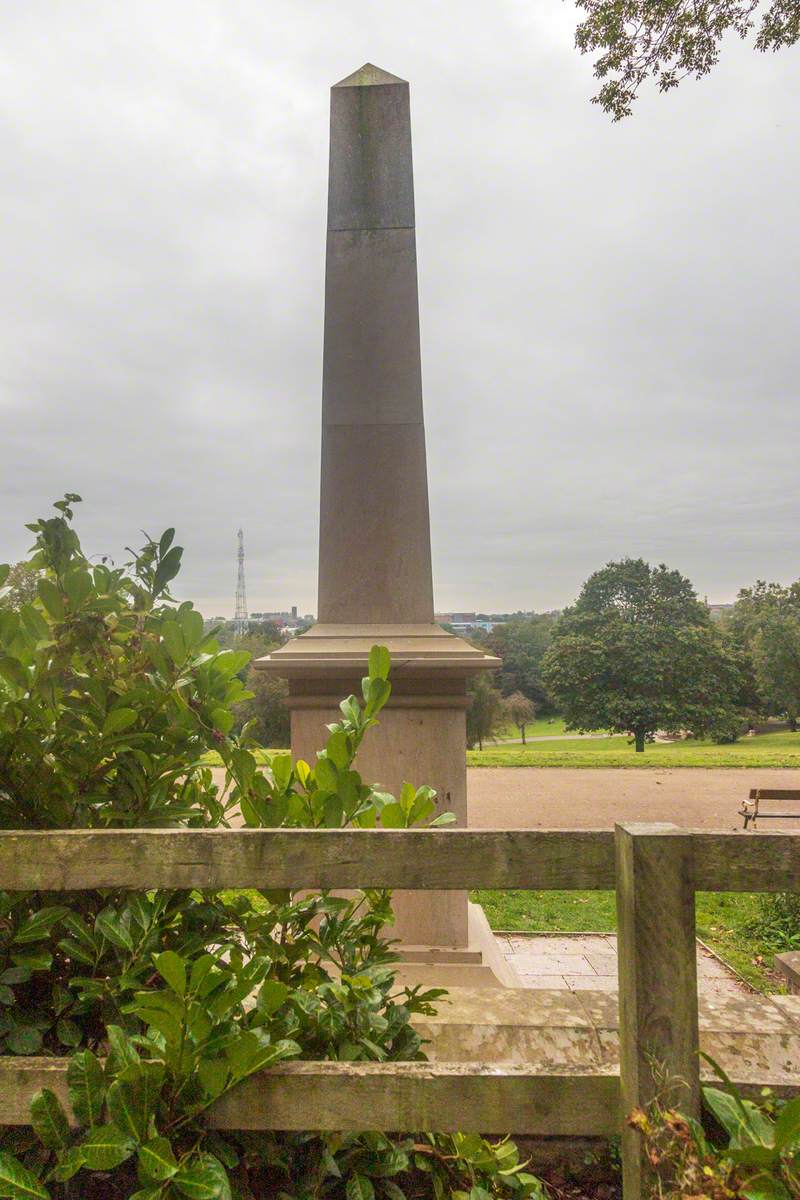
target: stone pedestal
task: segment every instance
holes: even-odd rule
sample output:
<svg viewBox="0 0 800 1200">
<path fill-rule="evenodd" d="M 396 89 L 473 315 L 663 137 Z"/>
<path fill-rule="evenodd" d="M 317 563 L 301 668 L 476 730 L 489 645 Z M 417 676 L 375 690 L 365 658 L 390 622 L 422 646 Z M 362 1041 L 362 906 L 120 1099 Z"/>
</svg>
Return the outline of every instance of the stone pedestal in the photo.
<svg viewBox="0 0 800 1200">
<path fill-rule="evenodd" d="M 432 623 L 428 625 L 380 626 L 319 625 L 258 664 L 289 679 L 293 755 L 311 762 L 327 737 L 326 725 L 339 719 L 339 701 L 350 692 L 358 695 L 372 644 L 386 644 L 392 657 L 392 696 L 379 717 L 379 726 L 367 734 L 355 765 L 364 778 L 397 795 L 405 782 L 435 787 L 438 811 L 455 813 L 457 825 L 468 825 L 466 782 L 465 723 L 467 679 L 477 670 L 496 665 L 497 661 Z M 464 952 L 448 956 L 447 962 L 479 966 L 486 956 L 480 921 L 469 919 L 466 892 L 395 892 L 396 934 L 408 948 L 409 961 L 432 963 L 430 947 Z"/>
</svg>

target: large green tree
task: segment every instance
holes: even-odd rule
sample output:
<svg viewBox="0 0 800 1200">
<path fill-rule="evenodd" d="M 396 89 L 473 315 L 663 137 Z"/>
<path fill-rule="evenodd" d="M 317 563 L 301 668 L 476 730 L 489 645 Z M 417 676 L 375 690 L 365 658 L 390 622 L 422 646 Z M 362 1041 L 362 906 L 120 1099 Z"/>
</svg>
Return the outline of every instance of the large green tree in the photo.
<svg viewBox="0 0 800 1200">
<path fill-rule="evenodd" d="M 734 712 L 735 672 L 705 605 L 698 600 L 689 579 L 663 565 L 654 567 L 640 559 L 610 563 L 587 580 L 575 605 L 563 613 L 543 662 L 543 678 L 564 714 L 567 728 L 585 731 L 601 728 L 633 734 L 637 752 L 644 751 L 646 738 L 657 730 L 708 733 L 721 724 L 728 728 Z"/>
<path fill-rule="evenodd" d="M 603 83 L 593 100 L 617 120 L 629 115 L 641 85 L 650 78 L 661 91 L 671 90 L 686 76 L 699 78 L 709 73 L 718 62 L 723 36 L 731 31 L 744 39 L 757 29 L 754 44 L 757 51 L 775 51 L 800 40 L 800 0 L 576 0 L 587 15 L 576 29 L 576 45 L 582 53 L 595 54 L 594 75 Z"/>
<path fill-rule="evenodd" d="M 785 715 L 792 729 L 796 731 L 800 708 L 800 580 L 787 587 L 777 583 L 769 583 L 759 580 L 753 587 L 742 589 L 728 621 L 730 635 L 751 659 L 763 711 L 772 715 Z"/>
</svg>

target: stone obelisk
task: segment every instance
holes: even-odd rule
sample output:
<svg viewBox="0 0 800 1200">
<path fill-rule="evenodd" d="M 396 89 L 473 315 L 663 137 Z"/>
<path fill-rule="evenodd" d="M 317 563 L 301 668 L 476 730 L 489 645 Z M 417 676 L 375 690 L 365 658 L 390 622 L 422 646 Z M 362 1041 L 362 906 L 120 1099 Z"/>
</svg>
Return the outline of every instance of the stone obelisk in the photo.
<svg viewBox="0 0 800 1200">
<path fill-rule="evenodd" d="M 368 64 L 331 88 L 331 113 L 323 386 L 318 625 L 257 664 L 289 680 L 293 754 L 311 760 L 326 738 L 326 723 L 337 719 L 339 699 L 358 688 L 372 644 L 384 643 L 392 653 L 392 698 L 360 750 L 357 766 L 363 776 L 397 793 L 404 781 L 436 787 L 440 811 L 454 811 L 460 825 L 467 824 L 465 741 L 466 682 L 473 673 L 500 663 L 434 624 L 428 496 L 422 396 L 409 89 L 406 82 Z M 473 975 L 490 956 L 484 920 L 461 892 L 395 893 L 396 930 L 411 961 L 469 965 Z"/>
</svg>

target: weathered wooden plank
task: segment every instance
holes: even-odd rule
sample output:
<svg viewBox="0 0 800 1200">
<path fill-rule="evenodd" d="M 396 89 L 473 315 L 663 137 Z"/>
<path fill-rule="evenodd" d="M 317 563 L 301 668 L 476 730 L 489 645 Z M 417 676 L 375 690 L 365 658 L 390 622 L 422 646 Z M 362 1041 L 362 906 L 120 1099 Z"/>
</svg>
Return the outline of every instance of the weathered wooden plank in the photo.
<svg viewBox="0 0 800 1200">
<path fill-rule="evenodd" d="M 614 885 L 613 835 L 611 831 L 355 830 L 154 830 L 0 832 L 0 888 L 10 890 L 72 890 L 98 887 L 141 888 L 312 888 L 380 886 L 416 889 L 508 888 L 551 889 L 611 889 Z"/>
<path fill-rule="evenodd" d="M 800 891 L 800 833 L 760 832 L 712 832 L 700 830 L 680 831 L 679 837 L 690 840 L 694 866 L 696 889 L 700 891 L 757 892 Z"/>
<path fill-rule="evenodd" d="M 613 832 L 609 831 L 505 830 L 210 830 L 145 830 L 0 832 L 0 889 L 76 890 L 94 887 L 146 888 L 151 887 L 344 887 L 379 886 L 424 889 L 501 888 L 611 890 L 614 886 Z M 749 834 L 675 829 L 669 836 L 691 842 L 698 891 L 800 891 L 800 833 L 761 832 Z"/>
<path fill-rule="evenodd" d="M 261 1073 L 244 1082 L 209 1110 L 208 1124 L 219 1129 L 364 1130 L 507 1133 L 550 1135 L 611 1135 L 619 1132 L 619 1079 L 612 1073 L 542 1075 L 522 1066 L 486 1063 L 373 1063 L 293 1062 Z M 31 1095 L 44 1086 L 52 1089 L 67 1107 L 66 1059 L 0 1058 L 0 1125 L 28 1124 Z"/>
<path fill-rule="evenodd" d="M 617 825 L 615 829 L 617 896 L 621 1102 L 625 1118 L 636 1109 L 645 1110 L 656 1097 L 691 1117 L 700 1118 L 699 1050 L 694 887 L 691 839 L 670 836 L 675 826 L 648 824 Z M 622 1134 L 623 1186 L 625 1200 L 638 1200 L 649 1193 L 650 1167 L 640 1134 L 626 1123 Z"/>
</svg>

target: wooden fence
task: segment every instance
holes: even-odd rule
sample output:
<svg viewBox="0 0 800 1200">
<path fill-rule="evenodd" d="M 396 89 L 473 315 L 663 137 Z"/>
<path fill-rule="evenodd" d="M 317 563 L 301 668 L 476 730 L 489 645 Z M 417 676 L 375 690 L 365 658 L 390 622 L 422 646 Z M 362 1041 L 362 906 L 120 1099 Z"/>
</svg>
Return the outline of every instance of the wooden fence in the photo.
<svg viewBox="0 0 800 1200">
<path fill-rule="evenodd" d="M 134 830 L 0 833 L 0 890 L 72 891 L 99 888 L 294 888 L 375 887 L 433 889 L 616 890 L 618 925 L 620 1074 L 594 1070 L 547 1074 L 508 1064 L 294 1062 L 249 1078 L 212 1108 L 209 1122 L 219 1128 L 507 1132 L 534 1135 L 608 1135 L 622 1131 L 625 1200 L 642 1196 L 648 1169 L 637 1133 L 625 1127 L 624 1115 L 649 1103 L 657 1092 L 692 1116 L 700 1112 L 694 891 L 776 892 L 800 890 L 800 834 L 685 831 L 670 825 L 624 824 L 611 831 L 508 831 Z M 26 1124 L 31 1095 L 46 1085 L 66 1100 L 66 1059 L 0 1057 L 0 1124 Z"/>
</svg>

